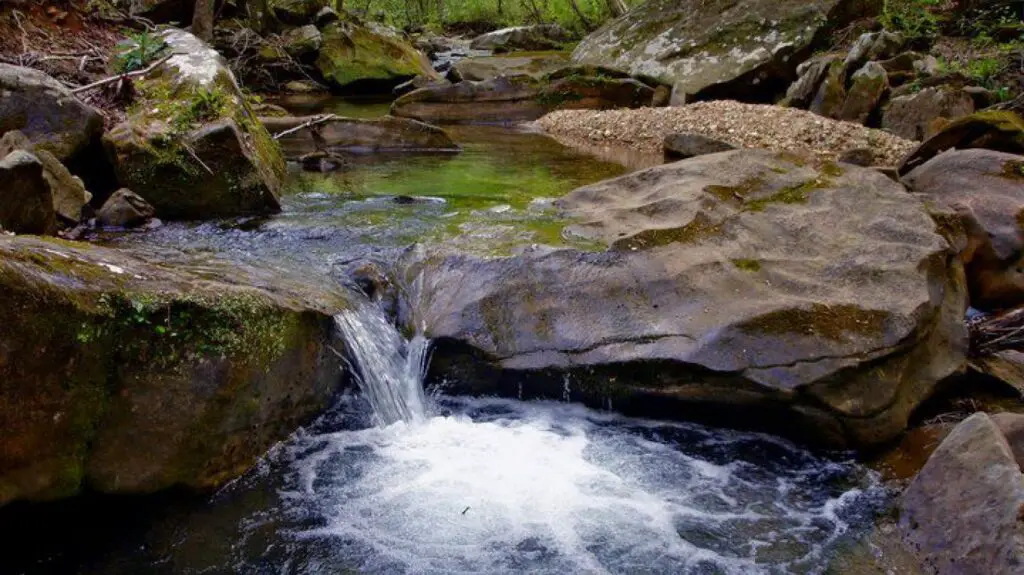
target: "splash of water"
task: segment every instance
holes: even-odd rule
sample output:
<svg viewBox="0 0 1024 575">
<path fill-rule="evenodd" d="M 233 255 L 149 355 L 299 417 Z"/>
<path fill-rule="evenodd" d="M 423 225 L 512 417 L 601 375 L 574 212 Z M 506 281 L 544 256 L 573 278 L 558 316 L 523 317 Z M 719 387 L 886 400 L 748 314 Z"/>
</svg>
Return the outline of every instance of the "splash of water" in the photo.
<svg viewBox="0 0 1024 575">
<path fill-rule="evenodd" d="M 376 424 L 384 426 L 399 422 L 419 422 L 426 419 L 428 412 L 422 384 L 429 361 L 430 341 L 419 334 L 407 341 L 387 319 L 379 308 L 367 302 L 338 314 L 334 319 L 346 342 L 349 357 L 353 365 L 358 385 L 370 404 Z"/>
</svg>

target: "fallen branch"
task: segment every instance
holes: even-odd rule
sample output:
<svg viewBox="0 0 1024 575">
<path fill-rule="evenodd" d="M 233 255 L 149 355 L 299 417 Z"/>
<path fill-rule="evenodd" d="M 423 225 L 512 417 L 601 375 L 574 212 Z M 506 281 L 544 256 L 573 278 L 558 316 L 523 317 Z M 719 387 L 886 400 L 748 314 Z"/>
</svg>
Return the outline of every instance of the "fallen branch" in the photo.
<svg viewBox="0 0 1024 575">
<path fill-rule="evenodd" d="M 336 118 L 336 114 L 324 114 L 324 115 L 317 117 L 311 119 L 298 126 L 285 130 L 273 136 L 273 140 L 277 140 L 285 136 L 311 127 L 316 125 L 321 124 Z"/>
<path fill-rule="evenodd" d="M 185 151 L 202 167 L 211 175 L 216 175 L 213 171 L 206 163 L 202 161 L 192 148 L 188 145 L 183 143 L 182 146 Z"/>
<path fill-rule="evenodd" d="M 969 327 L 972 355 L 976 357 L 988 356 L 1002 351 L 1014 349 L 1019 350 L 1024 349 L 1024 309 L 1017 309 L 998 316 L 987 316 L 970 322 Z"/>
<path fill-rule="evenodd" d="M 110 77 L 94 82 L 90 84 L 72 89 L 72 93 L 77 94 L 107 85 L 119 81 L 134 77 L 143 76 L 149 73 L 166 62 L 173 57 L 180 54 L 172 53 L 163 57 L 143 70 L 134 71 Z"/>
</svg>

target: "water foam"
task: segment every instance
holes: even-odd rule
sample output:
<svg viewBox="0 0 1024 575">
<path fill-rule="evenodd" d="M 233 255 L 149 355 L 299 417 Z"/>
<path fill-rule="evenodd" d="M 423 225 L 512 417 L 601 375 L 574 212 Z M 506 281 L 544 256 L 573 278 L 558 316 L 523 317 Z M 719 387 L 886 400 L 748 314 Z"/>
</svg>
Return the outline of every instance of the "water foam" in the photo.
<svg viewBox="0 0 1024 575">
<path fill-rule="evenodd" d="M 290 469 L 274 521 L 290 518 L 274 528 L 288 542 L 288 563 L 302 572 L 429 573 L 820 573 L 833 546 L 882 495 L 871 477 L 851 464 L 824 460 L 773 437 L 705 429 L 699 426 L 638 421 L 564 404 L 445 398 L 449 414 L 411 423 L 307 436 L 287 448 Z"/>
</svg>

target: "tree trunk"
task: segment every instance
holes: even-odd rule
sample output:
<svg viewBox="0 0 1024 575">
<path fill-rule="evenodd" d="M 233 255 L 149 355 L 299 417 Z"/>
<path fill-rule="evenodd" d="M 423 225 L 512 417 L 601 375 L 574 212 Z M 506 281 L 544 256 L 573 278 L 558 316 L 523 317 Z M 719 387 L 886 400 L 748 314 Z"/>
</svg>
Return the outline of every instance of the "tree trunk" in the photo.
<svg viewBox="0 0 1024 575">
<path fill-rule="evenodd" d="M 213 38 L 213 32 L 215 0 L 196 0 L 191 29 L 193 34 L 205 42 L 210 42 Z"/>
<path fill-rule="evenodd" d="M 589 20 L 585 16 L 579 7 L 576 0 L 569 0 L 572 9 L 579 19 L 585 30 L 589 32 L 593 30 L 593 26 Z"/>
</svg>

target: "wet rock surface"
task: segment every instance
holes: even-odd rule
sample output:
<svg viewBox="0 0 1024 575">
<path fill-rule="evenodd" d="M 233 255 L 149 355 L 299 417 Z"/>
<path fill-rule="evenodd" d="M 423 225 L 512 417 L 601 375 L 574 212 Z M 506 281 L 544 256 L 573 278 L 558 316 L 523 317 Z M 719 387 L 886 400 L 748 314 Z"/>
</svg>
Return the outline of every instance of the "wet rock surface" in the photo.
<svg viewBox="0 0 1024 575">
<path fill-rule="evenodd" d="M 930 395 L 936 383 L 963 366 L 966 335 L 961 319 L 966 305 L 962 274 L 924 208 L 897 184 L 873 170 L 831 164 L 816 169 L 801 160 L 764 151 L 743 150 L 693 158 L 576 190 L 557 204 L 582 222 L 566 230 L 577 237 L 608 244 L 607 253 L 533 250 L 512 258 L 486 259 L 454 255 L 410 256 L 407 278 L 417 278 L 417 318 L 440 344 L 436 361 L 465 352 L 498 373 L 486 387 L 501 386 L 501 373 L 560 387 L 565 373 L 584 397 L 614 397 L 616 405 L 655 406 L 660 415 L 692 416 L 711 405 L 720 420 L 740 412 L 758 412 L 756 419 L 788 421 L 783 432 L 830 445 L 866 446 L 886 441 L 904 430 L 910 412 Z"/>
<path fill-rule="evenodd" d="M 103 493 L 146 493 L 178 486 L 202 490 L 214 488 L 244 473 L 270 446 L 325 409 L 341 381 L 339 361 L 330 348 L 332 315 L 347 305 L 342 294 L 280 272 L 243 266 L 176 266 L 107 248 L 26 237 L 0 237 L 0 295 L 2 299 L 0 341 L 0 424 L 6 432 L 0 438 L 0 505 L 15 500 L 48 500 L 76 494 L 85 487 Z"/>
<path fill-rule="evenodd" d="M 281 136 L 277 140 L 286 156 L 292 158 L 317 149 L 362 153 L 375 152 L 456 152 L 460 150 L 445 131 L 440 128 L 414 120 L 389 116 L 376 119 L 359 119 L 334 116 L 322 121 L 316 116 L 299 117 L 261 118 L 261 122 L 275 135 L 309 124 L 306 128 Z"/>
</svg>

